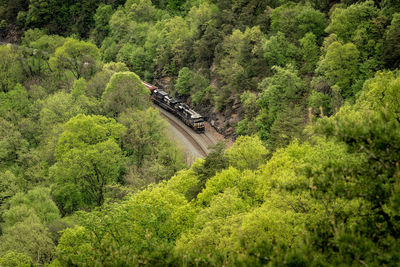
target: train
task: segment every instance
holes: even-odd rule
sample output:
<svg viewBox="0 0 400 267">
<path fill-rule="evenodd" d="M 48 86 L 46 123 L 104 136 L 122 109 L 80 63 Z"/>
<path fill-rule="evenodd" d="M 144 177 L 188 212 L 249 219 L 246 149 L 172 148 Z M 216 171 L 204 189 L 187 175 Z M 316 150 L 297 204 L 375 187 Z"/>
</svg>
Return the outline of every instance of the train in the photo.
<svg viewBox="0 0 400 267">
<path fill-rule="evenodd" d="M 199 114 L 193 110 L 186 104 L 173 97 L 171 97 L 168 93 L 161 89 L 153 85 L 146 82 L 142 81 L 143 85 L 149 90 L 151 95 L 150 97 L 153 102 L 162 108 L 168 111 L 173 114 L 186 124 L 186 125 L 190 127 L 198 133 L 202 133 L 205 131 L 204 122 L 204 118 Z"/>
</svg>

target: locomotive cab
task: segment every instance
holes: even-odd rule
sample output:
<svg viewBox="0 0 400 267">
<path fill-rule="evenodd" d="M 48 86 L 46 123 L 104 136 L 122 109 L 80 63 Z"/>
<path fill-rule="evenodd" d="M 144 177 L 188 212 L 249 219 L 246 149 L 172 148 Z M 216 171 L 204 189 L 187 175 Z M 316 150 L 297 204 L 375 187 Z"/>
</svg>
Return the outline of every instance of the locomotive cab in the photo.
<svg viewBox="0 0 400 267">
<path fill-rule="evenodd" d="M 192 116 L 192 124 L 195 131 L 199 132 L 203 132 L 205 131 L 204 122 L 204 118 L 198 114 L 196 115 L 198 116 Z"/>
<path fill-rule="evenodd" d="M 199 114 L 194 111 L 187 105 L 183 103 L 179 103 L 176 108 L 177 114 L 185 123 L 187 125 L 194 129 L 195 131 L 199 132 L 203 132 L 205 131 L 204 124 L 204 118 Z"/>
<path fill-rule="evenodd" d="M 204 122 L 204 118 L 193 110 L 187 105 L 170 96 L 164 91 L 160 89 L 154 89 L 152 92 L 151 98 L 153 102 L 161 107 L 166 110 L 176 115 L 187 125 L 192 128 L 197 132 L 205 132 Z"/>
</svg>

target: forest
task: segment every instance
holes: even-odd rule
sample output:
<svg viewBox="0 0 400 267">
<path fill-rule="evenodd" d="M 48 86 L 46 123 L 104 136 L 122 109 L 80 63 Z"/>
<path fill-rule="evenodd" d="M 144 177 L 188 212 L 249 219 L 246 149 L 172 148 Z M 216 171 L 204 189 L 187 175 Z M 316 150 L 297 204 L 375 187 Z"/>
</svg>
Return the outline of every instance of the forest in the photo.
<svg viewBox="0 0 400 267">
<path fill-rule="evenodd" d="M 0 0 L 0 266 L 254 266 L 398 266 L 400 256 L 400 2 L 396 0 L 368 1 L 346 0 L 83 0 Z M 222 141 L 205 157 L 188 164 L 184 154 L 166 134 L 167 124 L 149 100 L 150 93 L 140 80 L 156 84 L 211 119 L 219 117 L 217 130 L 236 141 L 228 148 Z"/>
</svg>

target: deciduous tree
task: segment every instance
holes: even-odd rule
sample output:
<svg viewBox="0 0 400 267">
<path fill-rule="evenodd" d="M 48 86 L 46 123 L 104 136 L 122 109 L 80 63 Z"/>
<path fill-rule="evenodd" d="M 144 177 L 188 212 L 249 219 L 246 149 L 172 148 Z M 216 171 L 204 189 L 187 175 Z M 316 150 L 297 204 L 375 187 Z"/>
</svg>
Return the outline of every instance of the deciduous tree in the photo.
<svg viewBox="0 0 400 267">
<path fill-rule="evenodd" d="M 6 267 L 12 267 L 17 266 L 26 267 L 30 267 L 32 266 L 32 262 L 31 258 L 27 255 L 26 254 L 12 251 L 8 251 L 3 257 L 0 257 L 0 265 Z"/>
<path fill-rule="evenodd" d="M 263 145 L 260 139 L 256 136 L 251 137 L 249 136 L 240 136 L 236 141 L 232 147 L 226 150 L 226 157 L 228 158 L 230 165 L 234 166 L 239 169 L 243 170 L 245 169 L 256 170 L 259 165 L 266 161 L 266 157 L 268 153 L 267 149 Z"/>
<path fill-rule="evenodd" d="M 118 73 L 115 73 L 111 78 L 103 94 L 102 98 L 104 105 L 104 109 L 106 113 L 110 116 L 116 117 L 122 112 L 128 108 L 132 108 L 136 109 L 141 110 L 145 109 L 150 106 L 149 96 L 150 94 L 149 90 L 143 85 L 139 77 L 135 73 L 129 72 L 122 72 Z"/>
<path fill-rule="evenodd" d="M 122 152 L 118 144 L 120 136 L 125 128 L 114 120 L 99 116 L 92 116 L 78 115 L 70 120 L 65 126 L 65 130 L 60 136 L 56 150 L 56 154 L 57 162 L 52 169 L 52 175 L 54 183 L 52 189 L 52 193 L 58 205 L 63 213 L 69 213 L 83 207 L 90 207 L 94 205 L 101 205 L 104 200 L 104 190 L 105 186 L 113 182 L 117 182 L 120 177 L 122 172 L 123 156 Z"/>
<path fill-rule="evenodd" d="M 55 245 L 50 236 L 45 226 L 41 224 L 37 218 L 32 216 L 21 222 L 16 224 L 5 232 L 3 234 L 0 238 L 0 253 L 3 255 L 13 252 L 22 253 L 28 255 L 35 264 L 44 264 L 50 262 L 55 251 Z"/>
<path fill-rule="evenodd" d="M 95 73 L 99 67 L 99 62 L 100 56 L 99 49 L 93 44 L 88 42 L 82 41 L 77 40 L 72 38 L 67 38 L 63 45 L 61 47 L 57 48 L 54 54 L 50 59 L 50 63 L 53 67 L 58 69 L 62 71 L 70 71 L 76 79 L 83 77 L 87 79 L 91 77 Z"/>
<path fill-rule="evenodd" d="M 356 46 L 351 43 L 343 44 L 339 42 L 334 42 L 329 45 L 326 55 L 318 64 L 316 71 L 324 76 L 327 80 L 330 86 L 337 85 L 341 89 L 341 93 L 344 98 L 352 97 L 357 93 L 352 87 L 355 83 L 360 73 L 359 69 L 360 61 L 360 54 Z"/>
<path fill-rule="evenodd" d="M 0 92 L 6 92 L 12 90 L 17 83 L 22 81 L 23 77 L 23 71 L 18 60 L 18 55 L 16 51 L 12 46 L 4 45 L 0 45 L 0 56 L 2 59 L 0 62 Z"/>
<path fill-rule="evenodd" d="M 259 84 L 259 88 L 262 92 L 259 97 L 258 102 L 261 109 L 257 118 L 258 133 L 263 139 L 267 139 L 271 127 L 280 112 L 284 110 L 287 105 L 291 105 L 300 104 L 303 96 L 306 90 L 306 86 L 303 80 L 298 75 L 298 71 L 292 66 L 290 65 L 285 68 L 278 67 L 274 67 L 275 74 L 271 77 L 266 78 Z"/>
<path fill-rule="evenodd" d="M 395 13 L 392 20 L 391 25 L 387 28 L 385 36 L 383 56 L 384 56 L 385 63 L 388 68 L 393 69 L 398 68 L 400 64 L 400 44 L 399 46 L 400 40 L 400 13 Z"/>
</svg>

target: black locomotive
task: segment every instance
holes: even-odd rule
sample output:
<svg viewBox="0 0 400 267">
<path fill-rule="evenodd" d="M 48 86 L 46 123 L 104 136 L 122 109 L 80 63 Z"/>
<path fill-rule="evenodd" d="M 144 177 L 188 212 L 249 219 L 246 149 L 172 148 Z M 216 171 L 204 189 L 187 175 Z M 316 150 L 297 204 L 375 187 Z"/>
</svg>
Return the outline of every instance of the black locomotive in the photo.
<svg viewBox="0 0 400 267">
<path fill-rule="evenodd" d="M 158 88 L 153 85 L 143 82 L 144 86 L 149 89 L 151 93 L 151 97 L 152 101 L 164 109 L 170 112 L 175 115 L 187 125 L 192 128 L 199 133 L 204 132 L 205 128 L 204 127 L 204 118 L 199 114 L 190 108 L 189 106 L 170 96 L 164 91 Z"/>
</svg>

